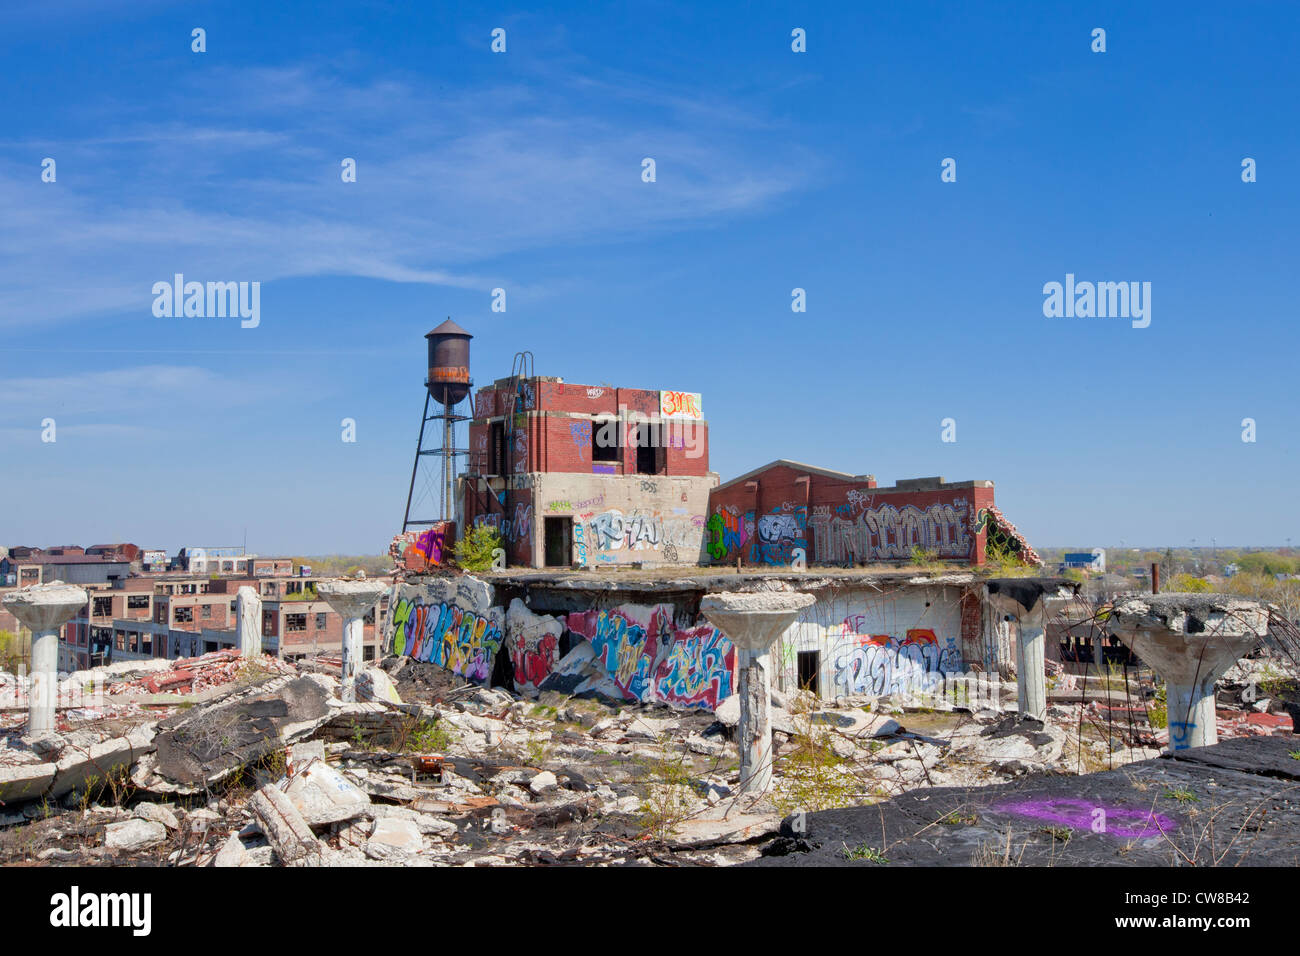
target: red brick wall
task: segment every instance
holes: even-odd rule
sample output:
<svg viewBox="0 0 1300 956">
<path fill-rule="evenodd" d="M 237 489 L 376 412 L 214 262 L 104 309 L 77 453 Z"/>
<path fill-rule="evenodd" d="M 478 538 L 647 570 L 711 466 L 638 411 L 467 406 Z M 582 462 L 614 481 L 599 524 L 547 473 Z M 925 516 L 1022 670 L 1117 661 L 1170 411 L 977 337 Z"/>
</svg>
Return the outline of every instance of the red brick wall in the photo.
<svg viewBox="0 0 1300 956">
<path fill-rule="evenodd" d="M 471 478 L 468 482 L 465 500 L 465 520 L 467 528 L 479 524 L 487 524 L 499 530 L 504 538 L 508 564 L 516 565 L 531 565 L 533 561 L 532 540 L 533 510 L 533 496 L 531 488 L 506 491 L 504 507 L 493 492 L 489 490 L 478 492 L 477 485 L 479 480 Z"/>
<path fill-rule="evenodd" d="M 623 454 L 621 462 L 594 462 L 592 452 L 603 425 L 600 420 L 570 417 L 566 414 L 551 415 L 534 412 L 552 412 L 614 417 L 622 409 L 650 419 L 659 416 L 660 391 L 536 382 L 531 403 L 527 394 L 515 409 L 516 425 L 506 453 L 509 473 L 544 472 L 603 473 L 594 465 L 613 466 L 613 475 L 636 473 L 636 449 L 630 439 L 631 424 L 623 422 Z M 702 476 L 708 474 L 708 425 L 675 421 L 666 432 L 669 447 L 666 454 L 667 475 Z M 490 466 L 490 417 L 502 414 L 507 406 L 506 398 L 493 388 L 483 388 L 475 395 L 475 418 L 469 425 L 469 467 L 472 474 L 487 474 Z M 527 404 L 533 413 L 522 411 Z M 692 429 L 684 435 L 683 426 Z"/>
<path fill-rule="evenodd" d="M 870 482 L 836 479 L 777 465 L 757 475 L 758 493 L 746 481 L 716 490 L 710 495 L 708 537 L 711 558 L 718 563 L 734 563 L 738 554 L 747 563 L 789 563 L 791 550 L 802 546 L 809 563 L 843 563 L 849 561 L 909 561 L 912 543 L 936 549 L 942 559 L 983 563 L 984 534 L 973 531 L 978 510 L 993 503 L 993 489 L 967 486 L 905 492 L 874 488 Z"/>
</svg>

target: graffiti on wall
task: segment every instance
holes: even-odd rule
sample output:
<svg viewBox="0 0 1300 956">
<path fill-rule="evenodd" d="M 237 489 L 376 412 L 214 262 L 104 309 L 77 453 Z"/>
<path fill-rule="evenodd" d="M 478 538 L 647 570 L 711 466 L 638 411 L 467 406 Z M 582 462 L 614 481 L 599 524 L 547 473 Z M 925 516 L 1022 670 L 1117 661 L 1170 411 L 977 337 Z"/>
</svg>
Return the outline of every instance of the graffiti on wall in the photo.
<svg viewBox="0 0 1300 956">
<path fill-rule="evenodd" d="M 613 609 L 569 613 L 568 626 L 573 633 L 585 637 L 591 644 L 602 667 L 627 700 L 645 702 L 657 701 L 680 707 L 712 709 L 733 691 L 736 650 L 728 638 L 708 624 L 679 629 L 674 625 L 672 605 L 662 604 L 653 606 L 623 605 Z"/>
<path fill-rule="evenodd" d="M 504 639 L 504 614 L 501 608 L 489 606 L 491 592 L 483 585 L 466 584 L 462 590 L 459 582 L 437 582 L 427 586 L 399 588 L 394 597 L 387 627 L 386 645 L 393 654 L 435 664 L 469 680 L 485 683 L 490 678 L 495 656 Z"/>
<path fill-rule="evenodd" d="M 833 513 L 829 506 L 816 507 L 811 518 L 815 542 L 814 560 L 825 563 L 835 563 L 844 561 L 905 560 L 910 558 L 914 547 L 924 548 L 946 558 L 966 558 L 971 549 L 969 504 L 965 499 L 932 504 L 923 508 L 911 504 L 898 507 L 886 503 L 872 508 L 873 496 L 852 491 L 846 495 L 846 503 L 835 508 Z"/>
<path fill-rule="evenodd" d="M 702 401 L 700 393 L 695 393 L 675 391 L 660 391 L 660 412 L 663 418 L 679 418 L 702 419 Z"/>
<path fill-rule="evenodd" d="M 516 504 L 513 516 L 503 521 L 504 516 L 498 513 L 477 515 L 474 519 L 475 525 L 485 525 L 496 529 L 507 543 L 514 545 L 524 544 L 530 546 L 532 537 L 532 504 L 520 502 Z"/>
<path fill-rule="evenodd" d="M 786 565 L 791 563 L 795 548 L 807 549 L 806 535 L 807 509 L 801 506 L 785 510 L 785 506 L 759 517 L 756 524 L 756 534 L 752 541 L 749 559 L 755 563 Z"/>
<path fill-rule="evenodd" d="M 411 531 L 396 535 L 390 544 L 389 554 L 398 566 L 408 571 L 418 572 L 441 565 L 445 551 L 450 550 L 455 538 L 455 525 L 451 522 L 440 522 L 422 531 Z"/>
<path fill-rule="evenodd" d="M 699 554 L 705 524 L 703 516 L 675 512 L 666 514 L 656 511 L 609 509 L 595 514 L 586 522 L 587 530 L 584 544 L 597 552 L 598 557 L 624 551 L 631 552 L 660 551 L 666 560 L 675 561 L 679 554 L 686 554 L 691 561 Z"/>
<path fill-rule="evenodd" d="M 592 444 L 592 422 L 583 420 L 570 423 L 570 431 L 572 440 L 578 451 L 580 461 L 585 453 L 589 457 Z"/>
<path fill-rule="evenodd" d="M 742 518 L 735 507 L 719 505 L 708 520 L 707 527 L 709 532 L 708 553 L 714 560 L 724 560 L 739 553 L 753 532 L 753 511 L 749 512 Z"/>
<path fill-rule="evenodd" d="M 706 707 L 712 709 L 719 702 L 732 694 L 732 684 L 735 667 L 735 650 L 730 640 L 713 626 L 705 625 L 675 633 L 656 671 L 655 686 L 657 699 L 687 707 Z"/>
<path fill-rule="evenodd" d="M 943 681 L 945 675 L 960 672 L 962 667 L 961 653 L 954 638 L 948 637 L 941 641 L 930 628 L 908 629 L 903 640 L 887 634 L 859 634 L 851 632 L 854 622 L 846 621 L 845 630 L 850 632 L 842 641 L 834 658 L 834 681 L 840 693 L 873 695 L 916 694 L 931 690 Z"/>
<path fill-rule="evenodd" d="M 564 630 L 564 624 L 556 617 L 533 613 L 520 599 L 514 598 L 506 614 L 507 626 L 506 646 L 512 666 L 515 689 L 521 693 L 533 691 L 553 672 L 559 660 L 560 640 Z"/>
</svg>

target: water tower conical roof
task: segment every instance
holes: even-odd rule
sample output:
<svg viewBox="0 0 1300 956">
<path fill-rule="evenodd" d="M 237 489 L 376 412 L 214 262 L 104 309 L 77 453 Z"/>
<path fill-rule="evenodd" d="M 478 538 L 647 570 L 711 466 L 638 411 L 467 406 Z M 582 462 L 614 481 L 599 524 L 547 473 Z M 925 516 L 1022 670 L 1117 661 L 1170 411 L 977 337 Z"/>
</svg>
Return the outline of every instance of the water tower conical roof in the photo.
<svg viewBox="0 0 1300 956">
<path fill-rule="evenodd" d="M 450 319 L 448 319 L 425 335 L 426 338 L 437 335 L 459 335 L 472 338 L 473 336 Z"/>
</svg>

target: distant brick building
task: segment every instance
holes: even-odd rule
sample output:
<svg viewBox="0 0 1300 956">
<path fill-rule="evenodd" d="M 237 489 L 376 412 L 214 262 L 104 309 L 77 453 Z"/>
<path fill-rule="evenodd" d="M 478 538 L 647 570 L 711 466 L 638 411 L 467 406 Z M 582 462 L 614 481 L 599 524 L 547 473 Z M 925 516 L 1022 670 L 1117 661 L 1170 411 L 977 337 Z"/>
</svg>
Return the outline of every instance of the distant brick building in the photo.
<svg viewBox="0 0 1300 956">
<path fill-rule="evenodd" d="M 477 391 L 471 423 L 468 469 L 459 486 L 460 527 L 489 524 L 502 530 L 510 565 L 566 567 L 617 564 L 695 564 L 703 558 L 703 530 L 708 493 L 718 480 L 708 469 L 708 430 L 698 393 L 567 384 L 556 377 L 505 378 Z"/>
</svg>

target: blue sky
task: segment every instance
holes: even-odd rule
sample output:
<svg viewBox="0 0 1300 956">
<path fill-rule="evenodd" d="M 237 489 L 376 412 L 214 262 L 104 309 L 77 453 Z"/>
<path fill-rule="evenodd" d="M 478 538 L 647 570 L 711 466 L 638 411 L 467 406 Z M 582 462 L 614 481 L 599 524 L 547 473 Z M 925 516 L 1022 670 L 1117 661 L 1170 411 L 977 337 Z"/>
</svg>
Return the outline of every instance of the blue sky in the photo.
<svg viewBox="0 0 1300 956">
<path fill-rule="evenodd" d="M 5 479 L 0 538 L 6 545 L 131 540 L 148 547 L 247 543 L 261 553 L 381 552 L 400 524 L 423 395 L 425 333 L 449 315 L 474 334 L 472 372 L 480 385 L 509 373 L 514 352 L 531 348 L 538 372 L 579 383 L 700 391 L 711 428 L 712 466 L 724 480 L 780 456 L 894 481 L 924 475 L 995 480 L 999 505 L 1037 546 L 1277 544 L 1300 534 L 1291 501 L 1297 462 L 1296 317 L 1297 7 L 1289 4 L 669 4 L 137 3 L 12 1 L 0 8 L 0 56 L 13 83 L 0 106 L 0 452 Z M 179 272 L 196 281 L 261 281 L 261 326 L 242 330 L 237 319 L 155 318 L 151 285 Z M 1043 286 L 1065 278 L 1152 283 L 1151 321 L 1043 317 Z M 342 158 L 357 159 L 357 183 L 340 181 Z M 507 289 L 507 312 L 491 312 L 491 288 Z M 489 51 L 493 27 L 506 29 L 507 53 Z M 806 289 L 807 313 L 790 312 L 792 288 Z M 1241 182 L 1242 158 L 1257 160 L 1258 182 Z M 943 158 L 957 159 L 957 182 L 940 182 Z M 206 29 L 207 53 L 191 52 L 192 28 Z M 357 442 L 340 441 L 342 418 L 356 419 Z M 793 28 L 807 31 L 807 53 L 790 51 Z M 957 442 L 939 441 L 945 417 L 957 420 Z M 56 159 L 57 181 L 41 182 L 42 158 Z M 645 156 L 656 159 L 657 182 L 640 181 Z M 1257 442 L 1240 440 L 1245 417 L 1257 420 Z M 56 419 L 57 442 L 40 441 L 45 417 Z M 1090 50 L 1095 27 L 1106 29 L 1106 53 Z"/>
</svg>

